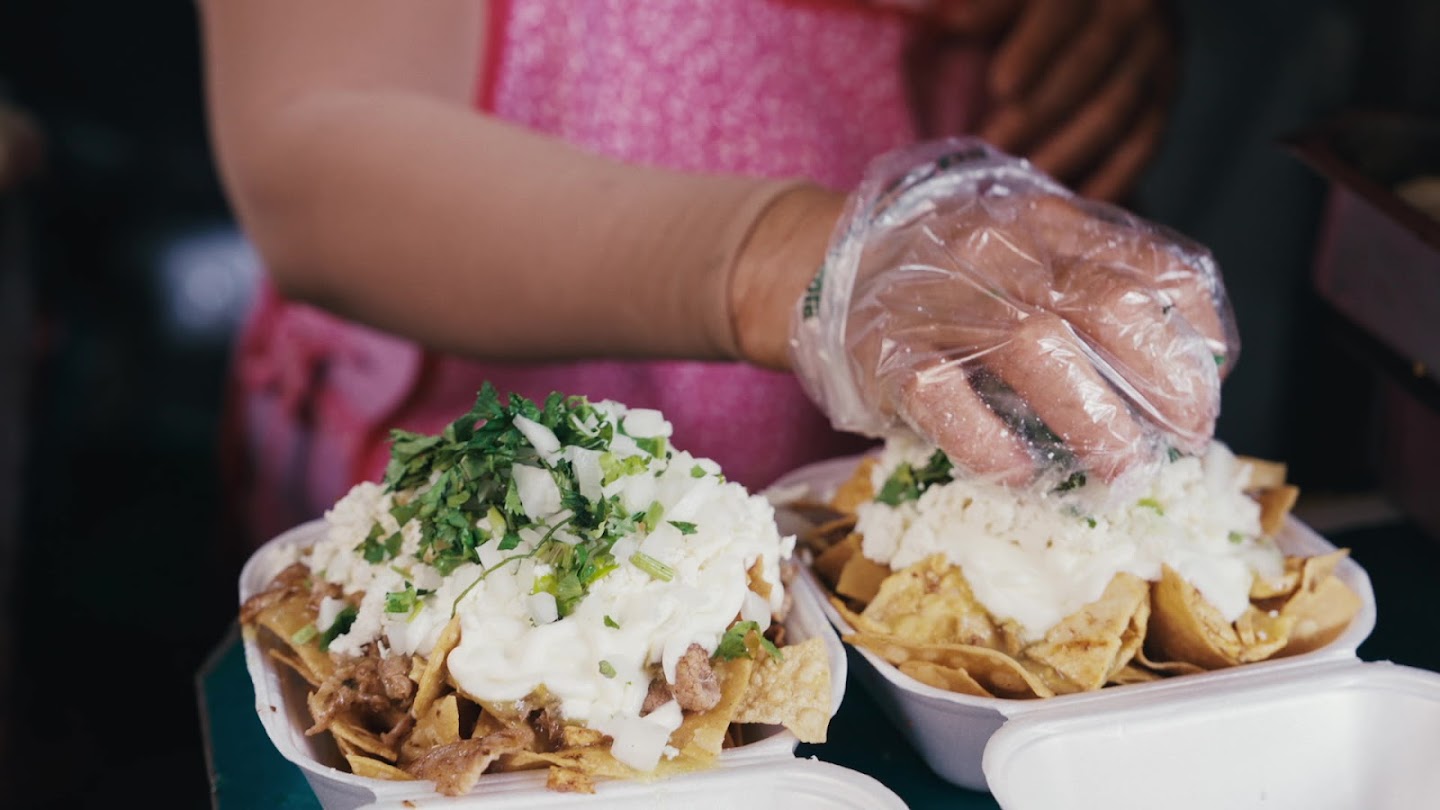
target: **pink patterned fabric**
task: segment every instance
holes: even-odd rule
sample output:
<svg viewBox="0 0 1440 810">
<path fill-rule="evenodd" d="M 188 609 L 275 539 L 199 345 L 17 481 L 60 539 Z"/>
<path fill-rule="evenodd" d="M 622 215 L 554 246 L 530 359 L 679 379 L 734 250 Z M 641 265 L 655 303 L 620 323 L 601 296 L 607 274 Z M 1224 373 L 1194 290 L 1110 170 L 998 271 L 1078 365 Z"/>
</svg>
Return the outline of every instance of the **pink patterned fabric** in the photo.
<svg viewBox="0 0 1440 810">
<path fill-rule="evenodd" d="M 489 55 L 499 71 L 479 82 L 496 115 L 616 159 L 670 168 L 772 177 L 806 177 L 835 188 L 851 187 L 872 155 L 914 139 L 903 66 L 909 20 L 901 15 L 812 0 L 493 0 L 492 18 L 504 26 L 499 53 Z M 734 364 L 685 362 L 589 362 L 527 366 L 482 363 L 425 353 L 417 347 L 271 296 L 266 298 L 242 341 L 240 364 L 254 459 L 263 486 L 249 512 L 265 522 L 260 537 L 322 511 L 354 481 L 381 476 L 388 453 L 386 435 L 390 425 L 433 433 L 469 406 L 482 382 L 489 379 L 500 391 L 540 398 L 555 390 L 661 409 L 676 426 L 675 444 L 720 462 L 729 477 L 757 488 L 799 464 L 859 448 L 858 440 L 834 433 L 791 376 Z"/>
</svg>

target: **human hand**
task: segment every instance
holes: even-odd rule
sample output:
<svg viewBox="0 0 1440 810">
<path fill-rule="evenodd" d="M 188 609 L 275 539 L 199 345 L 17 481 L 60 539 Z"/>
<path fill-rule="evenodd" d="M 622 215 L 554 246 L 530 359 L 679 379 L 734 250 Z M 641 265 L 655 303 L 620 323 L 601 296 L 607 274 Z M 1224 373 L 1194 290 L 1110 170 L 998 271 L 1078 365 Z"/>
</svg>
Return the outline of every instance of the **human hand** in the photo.
<svg viewBox="0 0 1440 810">
<path fill-rule="evenodd" d="M 942 28 L 969 39 L 993 43 L 994 52 L 985 79 L 991 106 L 977 134 L 1001 150 L 1026 156 L 1033 164 L 1090 198 L 1114 201 L 1123 198 L 1159 145 L 1177 76 L 1175 31 L 1163 0 L 939 0 L 932 10 Z"/>
<path fill-rule="evenodd" d="M 799 305 L 791 343 L 796 371 L 837 427 L 878 437 L 907 428 L 943 449 L 964 471 L 1018 486 L 1038 479 L 1053 484 L 1081 471 L 1109 481 L 1138 466 L 1163 459 L 1169 449 L 1198 453 L 1213 435 L 1221 378 L 1233 365 L 1239 345 L 1218 271 L 1204 248 L 1113 207 L 1077 198 L 1030 166 L 971 139 L 951 139 L 879 158 L 850 202 L 824 268 L 822 284 Z"/>
</svg>

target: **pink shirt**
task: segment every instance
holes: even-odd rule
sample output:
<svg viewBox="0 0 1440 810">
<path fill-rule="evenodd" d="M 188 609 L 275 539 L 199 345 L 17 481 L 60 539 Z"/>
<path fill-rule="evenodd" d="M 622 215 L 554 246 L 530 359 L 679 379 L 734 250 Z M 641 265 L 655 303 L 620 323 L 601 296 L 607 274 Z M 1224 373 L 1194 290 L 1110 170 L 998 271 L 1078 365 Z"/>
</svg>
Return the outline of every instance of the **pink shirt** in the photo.
<svg viewBox="0 0 1440 810">
<path fill-rule="evenodd" d="M 820 0 L 492 0 L 492 34 L 478 104 L 499 116 L 615 159 L 670 168 L 778 178 L 805 177 L 839 190 L 854 185 L 871 156 L 915 139 L 903 66 L 910 21 L 902 15 Z M 260 540 L 324 510 L 355 481 L 380 477 L 388 456 L 387 431 L 393 426 L 434 433 L 469 408 L 482 382 L 539 400 L 553 390 L 662 410 L 675 426 L 674 444 L 718 461 L 731 479 L 760 488 L 791 467 L 862 447 L 857 438 L 834 433 L 791 376 L 732 363 L 603 361 L 519 366 L 448 357 L 280 298 L 267 289 L 239 344 L 238 380 L 249 443 L 251 500 L 245 507 Z"/>
</svg>

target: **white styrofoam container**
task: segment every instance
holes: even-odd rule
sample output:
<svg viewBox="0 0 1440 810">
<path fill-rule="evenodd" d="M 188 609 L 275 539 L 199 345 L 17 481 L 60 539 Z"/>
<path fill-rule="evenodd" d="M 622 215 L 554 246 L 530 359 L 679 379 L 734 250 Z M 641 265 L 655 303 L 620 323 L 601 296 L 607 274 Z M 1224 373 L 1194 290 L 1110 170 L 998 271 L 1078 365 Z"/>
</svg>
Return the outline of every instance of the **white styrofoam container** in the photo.
<svg viewBox="0 0 1440 810">
<path fill-rule="evenodd" d="M 1373 629 L 1376 617 L 1374 595 L 1367 575 L 1355 561 L 1346 558 L 1337 568 L 1337 574 L 1360 598 L 1363 606 L 1346 630 L 1330 644 L 1308 653 L 1223 670 L 1040 700 L 1012 700 L 961 695 L 919 683 L 867 649 L 859 648 L 858 677 L 932 770 L 947 781 L 977 790 L 991 790 L 1006 808 L 1090 807 L 1091 771 L 1065 769 L 1065 777 L 1053 772 L 1054 761 L 1068 755 L 1083 760 L 1084 736 L 1050 735 L 1049 718 L 1069 718 L 1067 729 L 1081 728 L 1127 740 L 1123 748 L 1134 770 L 1174 774 L 1187 768 L 1193 777 L 1208 771 L 1213 758 L 1193 760 L 1206 752 L 1190 750 L 1192 729 L 1206 727 L 1216 720 L 1209 703 L 1244 702 L 1250 690 L 1264 684 L 1290 684 L 1294 689 L 1315 690 L 1314 701 L 1331 699 L 1319 694 L 1333 685 L 1316 674 L 1344 670 L 1347 677 L 1362 679 L 1392 670 L 1358 663 L 1355 650 Z M 775 483 L 768 492 L 776 502 L 800 498 L 828 501 L 839 484 L 850 477 L 859 457 L 830 460 L 796 470 Z M 1287 552 L 1314 556 L 1335 548 L 1294 518 L 1289 519 L 1276 541 Z M 1126 737 L 1129 728 L 1121 718 L 1144 711 L 1170 725 L 1144 739 Z M 1147 806 L 1236 807 L 1244 795 L 1227 793 L 1225 803 L 1176 804 L 1169 787 L 1166 793 L 1149 795 Z M 1276 755 L 1241 745 L 1245 737 L 1225 738 L 1238 746 L 1230 753 L 1211 752 L 1215 757 L 1248 755 L 1265 762 Z M 822 595 L 821 609 L 842 634 L 853 631 Z M 1428 686 L 1431 702 L 1440 701 L 1440 675 L 1422 674 L 1414 677 Z M 1063 793 L 1039 793 L 1031 782 L 1055 780 Z M 825 593 L 807 569 L 813 587 L 804 592 L 807 598 Z M 798 531 L 793 515 L 783 515 L 784 531 Z M 1263 716 L 1267 704 L 1252 702 L 1251 712 Z M 1222 786 L 1232 784 L 1224 774 L 1210 779 Z M 1402 703 L 1412 699 L 1395 694 L 1386 700 Z M 1433 719 L 1440 708 L 1415 714 Z M 1350 733 L 1344 726 L 1336 725 L 1333 735 Z M 1274 722 L 1288 722 L 1290 718 L 1277 714 Z M 1172 744 L 1172 736 L 1186 741 Z"/>
<path fill-rule="evenodd" d="M 1185 810 L 1297 808 L 1308 810 L 1412 810 L 1440 806 L 1440 674 L 1391 664 L 1330 660 L 1288 669 L 1267 670 L 1222 682 L 1206 682 L 1203 676 L 1179 679 L 1172 693 L 1131 691 L 1104 705 L 1076 703 L 1018 717 L 1000 728 L 984 751 L 984 770 L 997 801 L 1008 810 L 1088 809 L 1101 810 Z"/>
<path fill-rule="evenodd" d="M 902 801 L 872 777 L 832 765 L 793 757 L 798 740 L 790 731 L 774 726 L 761 740 L 723 752 L 715 769 L 647 783 L 598 780 L 594 796 L 552 793 L 545 788 L 545 771 L 482 776 L 474 792 L 457 798 L 439 795 L 429 781 L 395 782 L 359 776 L 335 766 L 344 762 L 327 735 L 305 736 L 303 732 L 310 722 L 305 705 L 306 685 L 271 659 L 251 637 L 244 640 L 246 665 L 255 690 L 256 708 L 263 727 L 281 755 L 299 767 L 325 810 L 349 810 L 362 807 L 504 808 L 559 807 L 670 807 L 763 810 L 808 810 L 812 808 L 904 808 Z M 785 625 L 791 639 L 799 641 L 818 636 L 824 640 L 830 662 L 832 715 L 842 702 L 847 677 L 847 658 L 834 630 L 821 612 L 822 600 L 809 579 L 797 579 L 792 586 L 796 597 Z M 324 537 L 325 523 L 317 520 L 294 528 L 273 539 L 251 556 L 241 573 L 238 591 L 241 603 L 266 586 L 289 561 L 282 548 L 311 545 Z"/>
</svg>

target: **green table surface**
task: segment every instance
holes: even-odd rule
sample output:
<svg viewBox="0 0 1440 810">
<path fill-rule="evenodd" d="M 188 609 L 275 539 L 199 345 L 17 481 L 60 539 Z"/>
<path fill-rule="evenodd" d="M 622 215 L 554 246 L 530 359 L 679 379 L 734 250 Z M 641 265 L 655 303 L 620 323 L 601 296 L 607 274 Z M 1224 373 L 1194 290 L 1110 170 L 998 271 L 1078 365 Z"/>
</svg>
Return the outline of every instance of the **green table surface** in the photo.
<svg viewBox="0 0 1440 810">
<path fill-rule="evenodd" d="M 250 808 L 319 808 L 300 771 L 275 751 L 256 716 L 252 691 L 238 634 L 232 628 L 197 675 L 197 689 L 215 806 L 221 810 L 246 810 Z M 1360 650 L 1362 660 L 1385 660 L 1440 671 L 1440 645 L 1435 642 L 1440 610 L 1440 545 L 1406 523 L 1333 535 L 1330 541 L 1348 548 L 1369 574 L 1377 596 L 1378 626 Z M 931 773 L 853 675 L 857 665 L 851 652 L 851 676 L 843 705 L 830 726 L 830 742 L 822 745 L 802 745 L 797 752 L 869 774 L 898 794 L 912 808 L 999 808 L 990 795 L 952 786 Z"/>
</svg>

